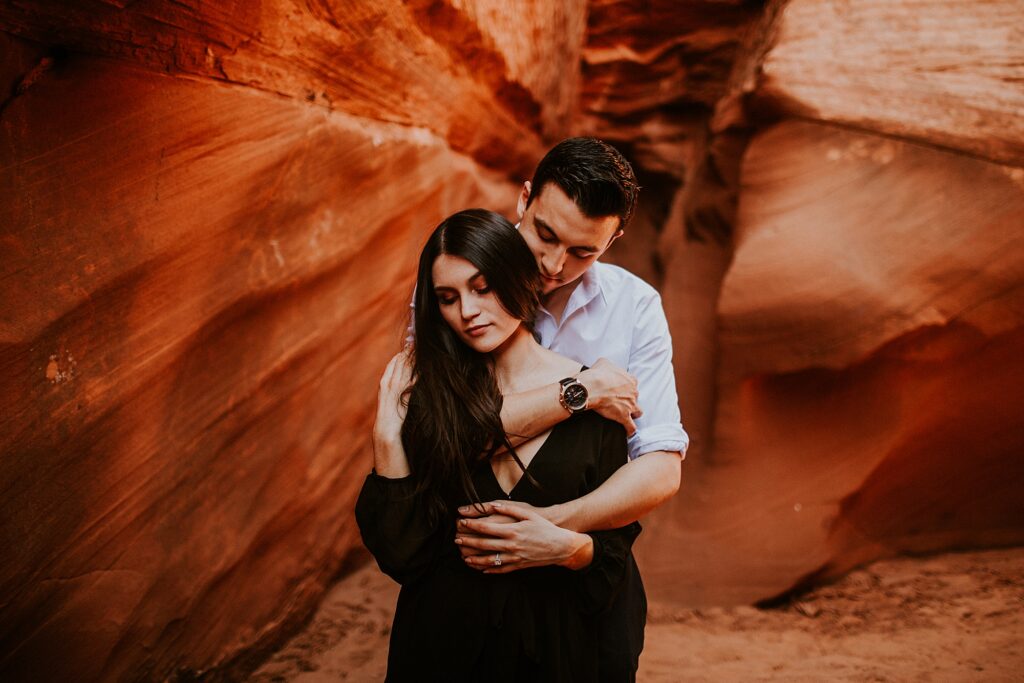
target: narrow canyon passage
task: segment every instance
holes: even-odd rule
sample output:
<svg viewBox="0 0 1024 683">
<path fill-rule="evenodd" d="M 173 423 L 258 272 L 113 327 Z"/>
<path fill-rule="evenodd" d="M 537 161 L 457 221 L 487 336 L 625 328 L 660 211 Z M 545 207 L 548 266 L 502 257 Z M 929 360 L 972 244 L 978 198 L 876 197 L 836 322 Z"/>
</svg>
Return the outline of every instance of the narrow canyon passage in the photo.
<svg viewBox="0 0 1024 683">
<path fill-rule="evenodd" d="M 645 519 L 637 555 L 653 605 L 644 675 L 654 681 L 681 640 L 736 634 L 721 660 L 792 618 L 791 652 L 804 652 L 822 619 L 798 615 L 790 599 L 869 584 L 863 599 L 894 605 L 886 586 L 914 574 L 910 615 L 929 606 L 930 572 L 942 573 L 942 587 L 979 595 L 970 619 L 957 614 L 963 593 L 933 614 L 939 639 L 976 619 L 1020 636 L 1020 624 L 995 604 L 1019 605 L 1019 548 L 1024 542 L 1024 355 L 1024 8 L 1020 1 L 664 0 L 445 0 L 145 2 L 39 0 L 0 6 L 0 471 L 5 493 L 0 504 L 0 680 L 235 680 L 249 675 L 293 637 L 328 638 L 314 629 L 342 591 L 367 589 L 378 613 L 387 593 L 362 549 L 351 509 L 371 461 L 370 431 L 380 370 L 402 342 L 417 256 L 430 229 L 451 212 L 479 205 L 514 218 L 517 193 L 547 148 L 569 135 L 600 136 L 630 158 L 642 187 L 637 215 L 607 256 L 657 287 L 669 321 L 683 422 L 692 437 L 679 494 Z M 851 633 L 870 641 L 900 621 L 868 615 Z M 999 639 L 979 644 L 1008 668 Z M 765 648 L 755 650 L 769 669 L 782 661 Z M 787 663 L 778 675 L 814 676 Z M 896 679 L 909 669 L 878 669 Z"/>
</svg>

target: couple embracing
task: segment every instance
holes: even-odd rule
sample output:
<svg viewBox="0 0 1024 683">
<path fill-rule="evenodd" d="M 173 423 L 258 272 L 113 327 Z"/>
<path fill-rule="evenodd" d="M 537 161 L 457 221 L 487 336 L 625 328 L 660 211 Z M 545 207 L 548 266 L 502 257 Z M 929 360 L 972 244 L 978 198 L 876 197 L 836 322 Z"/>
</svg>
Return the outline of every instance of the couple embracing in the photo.
<svg viewBox="0 0 1024 683">
<path fill-rule="evenodd" d="M 382 570 L 401 584 L 388 655 L 387 681 L 633 681 L 643 643 L 647 598 L 630 548 L 641 529 L 636 520 L 675 494 L 688 439 L 680 423 L 667 324 L 657 291 L 629 272 L 597 260 L 623 232 L 634 211 L 639 187 L 629 163 L 610 145 L 592 138 L 571 138 L 550 149 L 518 197 L 518 226 L 492 212 L 474 208 L 448 217 L 433 231 L 420 255 L 409 347 L 390 361 L 381 380 L 374 434 L 374 470 L 365 481 L 355 509 L 363 540 Z"/>
</svg>

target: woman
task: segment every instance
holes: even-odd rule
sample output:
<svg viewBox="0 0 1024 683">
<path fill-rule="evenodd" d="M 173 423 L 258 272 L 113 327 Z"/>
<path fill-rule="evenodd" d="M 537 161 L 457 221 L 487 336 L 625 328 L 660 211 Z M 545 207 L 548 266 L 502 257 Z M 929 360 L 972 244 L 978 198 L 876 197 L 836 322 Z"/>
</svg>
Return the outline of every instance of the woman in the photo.
<svg viewBox="0 0 1024 683">
<path fill-rule="evenodd" d="M 627 571 L 636 571 L 629 552 L 640 525 L 583 535 L 548 524 L 550 537 L 564 550 L 560 564 L 505 573 L 482 572 L 467 565 L 454 542 L 456 509 L 461 505 L 504 498 L 542 507 L 574 499 L 594 489 L 627 460 L 623 427 L 592 412 L 577 413 L 554 428 L 513 448 L 500 421 L 501 395 L 545 385 L 582 371 L 580 364 L 541 347 L 529 329 L 538 305 L 539 277 L 534 257 L 514 227 L 501 216 L 482 209 L 453 214 L 436 228 L 421 254 L 417 279 L 414 348 L 391 360 L 381 381 L 374 435 L 375 471 L 367 477 L 355 509 L 363 538 L 382 569 L 402 585 L 391 635 L 388 681 L 596 681 L 601 676 L 596 636 L 601 613 L 612 601 Z M 492 563 L 500 569 L 500 555 Z"/>
</svg>

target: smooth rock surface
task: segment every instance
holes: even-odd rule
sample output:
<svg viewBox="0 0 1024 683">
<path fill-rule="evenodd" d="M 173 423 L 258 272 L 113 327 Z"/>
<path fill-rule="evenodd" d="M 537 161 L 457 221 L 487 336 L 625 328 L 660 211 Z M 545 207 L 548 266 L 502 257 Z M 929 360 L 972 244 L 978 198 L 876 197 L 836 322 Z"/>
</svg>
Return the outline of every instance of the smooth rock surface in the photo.
<svg viewBox="0 0 1024 683">
<path fill-rule="evenodd" d="M 0 4 L 0 481 L 5 495 L 0 506 L 0 680 L 222 680 L 239 678 L 308 616 L 336 575 L 361 561 L 351 507 L 370 462 L 368 440 L 378 373 L 401 340 L 415 257 L 427 232 L 447 213 L 476 204 L 512 214 L 517 189 L 548 145 L 572 132 L 606 137 L 633 159 L 644 188 L 636 220 L 609 255 L 660 287 L 672 329 L 682 414 L 693 439 L 680 494 L 647 520 L 638 551 L 649 592 L 664 605 L 744 604 L 801 589 L 883 555 L 1024 542 L 1021 465 L 1024 178 L 1020 2 L 893 1 L 596 0 L 505 2 L 497 0 L 144 2 L 42 0 Z"/>
<path fill-rule="evenodd" d="M 646 580 L 655 597 L 690 604 L 742 603 L 759 600 L 835 576 L 868 559 L 904 552 L 1024 542 L 1021 453 L 1024 440 L 1019 418 L 1024 401 L 1024 366 L 1018 357 L 1024 335 L 1024 171 L 908 143 L 792 121 L 755 136 L 743 164 L 736 251 L 719 298 L 718 393 L 712 449 L 687 462 L 682 493 L 652 517 L 656 533 L 641 539 Z"/>
<path fill-rule="evenodd" d="M 527 176 L 545 149 L 541 137 L 563 137 L 578 85 L 579 46 L 583 37 L 585 5 L 579 1 L 564 3 L 518 3 L 379 0 L 339 4 L 293 0 L 253 3 L 242 0 L 216 4 L 160 0 L 123 7 L 97 0 L 74 3 L 46 0 L 30 3 L 6 3 L 0 7 L 0 28 L 12 34 L 69 50 L 119 58 L 172 74 L 212 79 L 260 90 L 366 118 L 426 128 L 447 141 L 451 147 L 501 171 Z"/>
<path fill-rule="evenodd" d="M 779 19 L 777 42 L 762 63 L 763 79 L 757 95 L 789 115 L 825 120 L 954 149 L 1002 163 L 1024 166 L 1024 4 L 1018 0 L 916 0 L 909 2 L 886 0 L 793 0 L 786 4 Z"/>
<path fill-rule="evenodd" d="M 310 611 L 358 538 L 350 508 L 369 465 L 368 439 L 379 369 L 400 344 L 418 246 L 441 216 L 470 205 L 510 210 L 516 186 L 456 151 L 429 130 L 362 119 L 296 100 L 217 82 L 178 78 L 104 59 L 72 55 L 48 70 L 3 110 L 0 175 L 0 274 L 5 298 L 0 306 L 0 439 L 4 487 L 0 531 L 6 550 L 0 566 L 0 678 L 7 680 L 156 680 L 212 670 L 226 676 L 241 656 L 261 651 Z"/>
</svg>

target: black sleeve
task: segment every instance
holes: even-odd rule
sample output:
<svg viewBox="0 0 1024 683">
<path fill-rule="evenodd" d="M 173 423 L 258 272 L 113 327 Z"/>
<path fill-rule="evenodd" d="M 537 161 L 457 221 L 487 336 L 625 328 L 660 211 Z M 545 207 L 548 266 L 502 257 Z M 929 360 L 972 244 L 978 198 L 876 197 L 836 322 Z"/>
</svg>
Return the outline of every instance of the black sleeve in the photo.
<svg viewBox="0 0 1024 683">
<path fill-rule="evenodd" d="M 439 524 L 430 524 L 415 492 L 416 485 L 411 475 L 400 479 L 385 478 L 373 472 L 367 476 L 356 503 L 355 514 L 364 544 L 373 555 L 382 571 L 403 585 L 416 579 L 434 562 L 439 544 Z"/>
<path fill-rule="evenodd" d="M 579 593 L 582 607 L 585 613 L 592 614 L 600 613 L 609 607 L 618 593 L 631 561 L 631 548 L 642 529 L 638 521 L 617 529 L 587 532 L 593 541 L 594 552 L 592 562 L 585 568 L 579 571 Z M 608 420 L 603 420 L 600 448 L 597 459 L 595 488 L 605 481 L 628 460 L 625 430 L 621 425 Z"/>
</svg>

